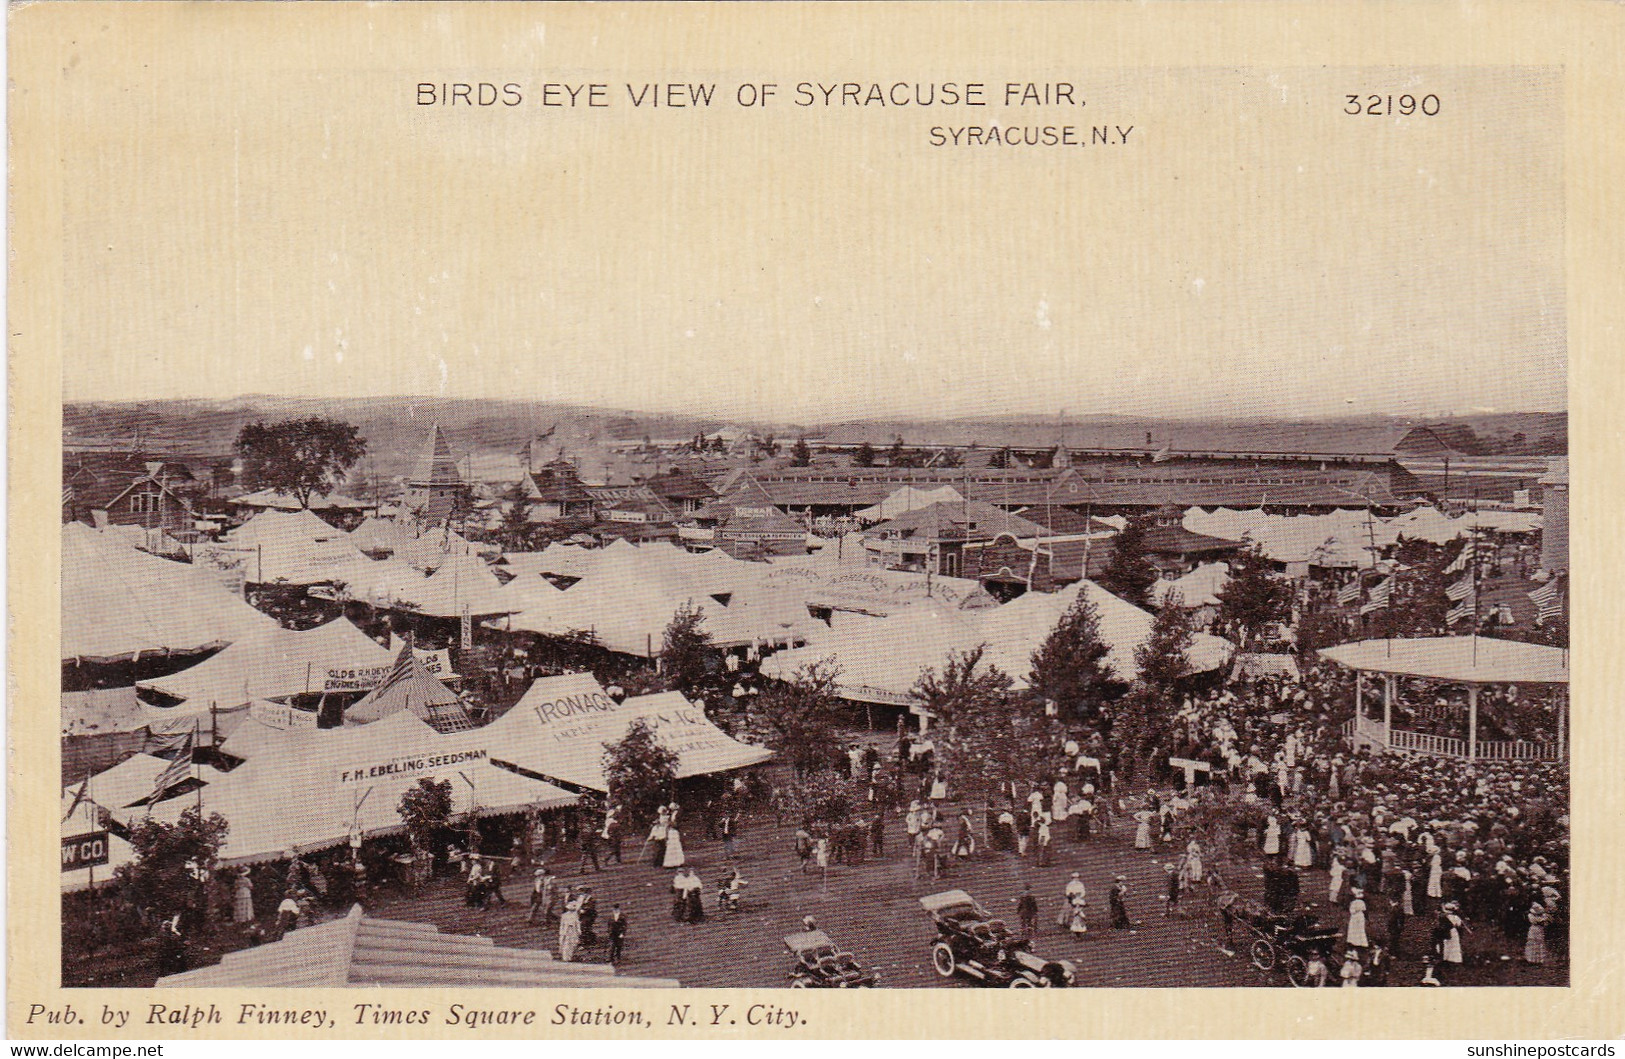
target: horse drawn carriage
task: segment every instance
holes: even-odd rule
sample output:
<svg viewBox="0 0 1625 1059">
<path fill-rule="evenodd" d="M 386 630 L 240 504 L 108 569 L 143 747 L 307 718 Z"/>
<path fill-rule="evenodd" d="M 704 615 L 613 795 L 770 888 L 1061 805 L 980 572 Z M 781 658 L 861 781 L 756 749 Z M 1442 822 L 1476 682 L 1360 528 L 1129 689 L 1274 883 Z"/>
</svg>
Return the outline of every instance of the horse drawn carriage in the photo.
<svg viewBox="0 0 1625 1059">
<path fill-rule="evenodd" d="M 1330 973 L 1330 959 L 1340 934 L 1336 928 L 1321 925 L 1311 908 L 1285 914 L 1275 912 L 1263 904 L 1228 891 L 1218 899 L 1219 908 L 1234 922 L 1239 922 L 1253 938 L 1248 951 L 1252 964 L 1264 973 L 1282 969 L 1293 987 L 1325 985 Z"/>
</svg>

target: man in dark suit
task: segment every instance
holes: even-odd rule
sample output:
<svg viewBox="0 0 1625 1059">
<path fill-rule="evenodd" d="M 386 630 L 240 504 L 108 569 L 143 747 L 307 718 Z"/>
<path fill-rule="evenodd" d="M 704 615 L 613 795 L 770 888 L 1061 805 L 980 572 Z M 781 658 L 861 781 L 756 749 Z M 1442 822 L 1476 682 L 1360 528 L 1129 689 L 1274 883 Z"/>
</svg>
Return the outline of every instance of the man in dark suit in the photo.
<svg viewBox="0 0 1625 1059">
<path fill-rule="evenodd" d="M 612 907 L 612 912 L 607 922 L 608 952 L 608 961 L 613 964 L 619 962 L 623 953 L 625 939 L 628 927 L 627 920 L 620 907 L 617 903 Z"/>
</svg>

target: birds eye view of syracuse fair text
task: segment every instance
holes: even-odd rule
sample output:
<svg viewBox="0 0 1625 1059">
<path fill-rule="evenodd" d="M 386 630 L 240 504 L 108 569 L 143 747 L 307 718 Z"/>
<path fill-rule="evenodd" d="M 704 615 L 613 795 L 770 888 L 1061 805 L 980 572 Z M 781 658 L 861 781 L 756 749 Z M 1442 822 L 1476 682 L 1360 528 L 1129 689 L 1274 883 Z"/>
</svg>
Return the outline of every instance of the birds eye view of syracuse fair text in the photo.
<svg viewBox="0 0 1625 1059">
<path fill-rule="evenodd" d="M 836 1031 L 788 990 L 1388 987 L 1453 991 L 1570 984 L 1569 496 L 1562 71 L 1553 67 L 1102 68 L 951 55 L 939 66 L 710 54 L 704 63 L 634 65 L 586 45 L 587 10 L 566 8 L 574 55 L 492 51 L 476 63 L 335 67 L 294 86 L 271 63 L 213 81 L 210 30 L 176 21 L 153 63 L 106 66 L 115 44 L 90 41 L 61 86 L 62 336 L 60 659 L 60 775 L 31 776 L 60 800 L 60 997 L 120 988 L 131 1030 L 682 1026 Z M 748 988 L 705 1008 L 583 989 Z M 399 987 L 298 999 L 286 986 Z"/>
</svg>

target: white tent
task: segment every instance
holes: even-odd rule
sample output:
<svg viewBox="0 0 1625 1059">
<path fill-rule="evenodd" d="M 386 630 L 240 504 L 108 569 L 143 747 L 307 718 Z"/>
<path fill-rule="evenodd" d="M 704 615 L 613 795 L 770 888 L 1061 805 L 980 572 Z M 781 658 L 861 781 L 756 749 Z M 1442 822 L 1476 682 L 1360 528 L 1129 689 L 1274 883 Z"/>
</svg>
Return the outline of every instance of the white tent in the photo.
<svg viewBox="0 0 1625 1059">
<path fill-rule="evenodd" d="M 1030 658 L 1081 592 L 1096 606 L 1101 637 L 1110 647 L 1106 662 L 1122 681 L 1136 677 L 1135 649 L 1149 637 L 1153 616 L 1089 582 L 1079 582 L 1058 593 L 1029 593 L 999 608 L 973 610 L 953 609 L 940 605 L 920 605 L 903 609 L 888 617 L 851 620 L 815 637 L 806 647 L 775 654 L 764 660 L 761 672 L 770 677 L 787 680 L 799 667 L 824 660 L 838 668 L 840 694 L 850 699 L 907 705 L 910 690 L 926 668 L 941 670 L 950 651 L 965 651 L 985 644 L 984 662 L 1010 674 L 1021 688 L 1030 672 Z M 1218 637 L 1197 633 L 1188 655 L 1195 672 L 1215 669 L 1229 660 L 1233 646 Z"/>
<path fill-rule="evenodd" d="M 231 824 L 221 856 L 226 865 L 276 859 L 289 850 L 306 852 L 341 844 L 354 832 L 364 837 L 402 830 L 398 807 L 401 795 L 423 777 L 451 782 L 454 813 L 490 815 L 573 804 L 575 797 L 550 784 L 516 774 L 490 763 L 496 745 L 487 729 L 441 735 L 411 713 L 403 711 L 362 727 L 326 730 L 289 730 L 263 744 L 248 762 L 205 787 L 201 793 L 202 811 L 220 813 Z M 159 804 L 152 815 L 171 820 L 195 801 L 185 798 Z"/>
<path fill-rule="evenodd" d="M 345 531 L 333 527 L 309 510 L 290 512 L 266 509 L 227 535 L 231 547 L 254 552 L 250 582 L 301 585 L 347 580 L 360 565 L 368 562 Z"/>
<path fill-rule="evenodd" d="M 675 692 L 626 699 L 618 705 L 589 674 L 571 674 L 536 681 L 513 708 L 486 728 L 494 758 L 532 774 L 599 791 L 607 789 L 602 763 L 606 746 L 622 739 L 636 719 L 648 720 L 658 739 L 677 755 L 677 778 L 723 772 L 761 763 L 773 757 L 770 750 L 734 740 L 706 718 L 702 709 Z"/>
<path fill-rule="evenodd" d="M 466 612 L 474 616 L 507 613 L 509 608 L 508 598 L 502 591 L 502 584 L 483 561 L 467 554 L 451 554 L 446 557 L 434 572 L 397 604 L 403 609 L 435 617 L 459 617 Z"/>
<path fill-rule="evenodd" d="M 251 701 L 324 691 L 331 671 L 353 673 L 358 690 L 370 687 L 366 679 L 381 680 L 394 661 L 390 652 L 345 619 L 338 619 L 308 631 L 292 631 L 274 627 L 252 634 L 197 665 L 171 675 L 137 683 L 137 687 L 182 700 L 182 705 L 160 711 L 167 715 L 207 714 L 211 704 L 223 709 L 243 706 Z"/>
<path fill-rule="evenodd" d="M 878 504 L 855 512 L 856 517 L 866 522 L 877 522 L 891 520 L 906 512 L 920 509 L 941 502 L 959 503 L 964 499 L 961 493 L 951 486 L 942 486 L 935 489 L 921 489 L 911 486 L 903 486 L 892 493 Z"/>
<path fill-rule="evenodd" d="M 1179 578 L 1170 580 L 1160 579 L 1152 584 L 1150 591 L 1152 601 L 1160 607 L 1169 593 L 1178 593 L 1184 608 L 1191 609 L 1219 605 L 1218 597 L 1229 580 L 1229 567 L 1227 563 L 1217 562 L 1201 565 Z"/>
<path fill-rule="evenodd" d="M 274 620 L 252 608 L 197 568 L 150 555 L 108 538 L 79 523 L 69 523 L 62 530 L 61 658 L 112 661 L 140 654 L 195 652 L 227 644 L 255 631 L 274 627 Z"/>
</svg>

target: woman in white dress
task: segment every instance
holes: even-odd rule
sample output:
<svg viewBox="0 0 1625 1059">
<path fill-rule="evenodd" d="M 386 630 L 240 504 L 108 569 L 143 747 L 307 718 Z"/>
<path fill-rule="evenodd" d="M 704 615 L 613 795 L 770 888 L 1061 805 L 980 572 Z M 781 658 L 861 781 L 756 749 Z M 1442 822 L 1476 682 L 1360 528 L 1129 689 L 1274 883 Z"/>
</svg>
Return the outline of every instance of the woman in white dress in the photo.
<svg viewBox="0 0 1625 1059">
<path fill-rule="evenodd" d="M 1428 878 L 1426 888 L 1426 894 L 1429 899 L 1436 900 L 1442 898 L 1442 857 L 1441 850 L 1435 847 L 1432 851 L 1429 861 Z"/>
<path fill-rule="evenodd" d="M 1349 915 L 1345 938 L 1346 946 L 1350 948 L 1363 948 L 1369 945 L 1366 927 L 1366 903 L 1363 899 L 1363 892 L 1357 888 L 1350 891 Z"/>
<path fill-rule="evenodd" d="M 565 906 L 565 910 L 560 918 L 559 933 L 559 958 L 565 962 L 571 962 L 580 942 L 581 934 L 581 923 L 579 914 L 580 900 L 572 900 Z"/>
<path fill-rule="evenodd" d="M 1313 862 L 1313 850 L 1312 841 L 1309 831 L 1301 825 L 1294 831 L 1292 863 L 1299 868 L 1309 868 Z"/>
<path fill-rule="evenodd" d="M 1336 856 L 1332 860 L 1329 870 L 1328 891 L 1328 903 L 1335 906 L 1340 900 L 1346 872 L 1346 866 L 1341 856 Z"/>
<path fill-rule="evenodd" d="M 1134 848 L 1142 850 L 1150 849 L 1152 845 L 1151 840 L 1151 823 L 1154 814 L 1149 809 L 1142 809 L 1133 814 L 1137 824 L 1134 842 Z"/>
<path fill-rule="evenodd" d="M 685 855 L 680 832 L 675 826 L 668 826 L 665 837 L 665 851 L 661 867 L 668 869 L 682 867 L 685 863 Z"/>
<path fill-rule="evenodd" d="M 1188 841 L 1183 873 L 1188 886 L 1201 884 L 1204 878 L 1203 854 L 1200 842 L 1194 838 Z"/>
<path fill-rule="evenodd" d="M 1463 961 L 1461 930 L 1463 923 L 1457 904 L 1449 901 L 1443 907 L 1440 926 L 1438 931 L 1441 963 L 1460 965 Z"/>
<path fill-rule="evenodd" d="M 1524 962 L 1533 965 L 1544 965 L 1547 961 L 1546 930 L 1551 918 L 1549 910 L 1538 897 L 1531 905 L 1527 917 L 1529 926 L 1523 957 Z"/>
<path fill-rule="evenodd" d="M 1278 856 L 1281 852 L 1281 826 L 1276 816 L 1270 815 L 1267 821 L 1263 839 L 1263 852 L 1265 856 Z"/>
</svg>

